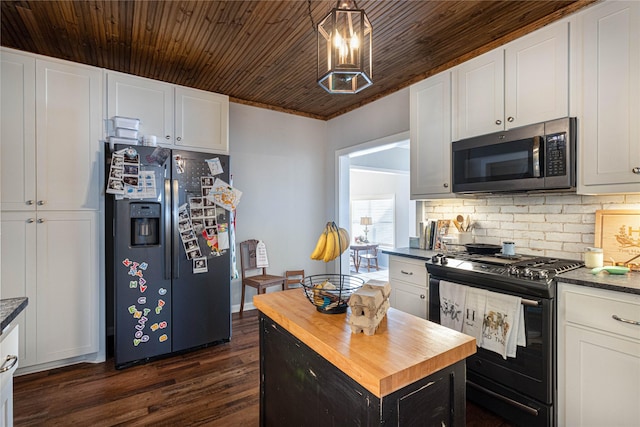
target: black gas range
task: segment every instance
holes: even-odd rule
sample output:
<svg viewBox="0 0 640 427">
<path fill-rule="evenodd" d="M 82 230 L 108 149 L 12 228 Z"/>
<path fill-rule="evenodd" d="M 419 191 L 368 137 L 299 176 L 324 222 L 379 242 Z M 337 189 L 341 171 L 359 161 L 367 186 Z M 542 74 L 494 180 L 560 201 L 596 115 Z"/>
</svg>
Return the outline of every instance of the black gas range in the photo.
<svg viewBox="0 0 640 427">
<path fill-rule="evenodd" d="M 429 320 L 439 324 L 443 310 L 440 303 L 440 286 L 444 281 L 469 287 L 483 289 L 495 293 L 520 297 L 524 315 L 526 346 L 518 346 L 516 358 L 506 358 L 478 346 L 477 353 L 467 358 L 467 398 L 479 405 L 487 408 L 519 426 L 551 427 L 557 426 L 557 409 L 555 403 L 557 399 L 556 320 L 555 296 L 557 275 L 584 266 L 582 261 L 525 255 L 504 256 L 500 254 L 470 254 L 465 251 L 435 255 L 425 263 L 429 276 Z M 475 310 L 462 310 L 463 318 L 476 315 Z"/>
<path fill-rule="evenodd" d="M 471 254 L 467 252 L 453 252 L 444 254 L 435 254 L 427 263 L 427 269 L 432 275 L 454 282 L 464 281 L 472 277 L 477 284 L 534 296 L 551 297 L 555 291 L 555 277 L 559 274 L 585 266 L 583 261 L 526 255 L 519 255 L 507 256 L 500 254 Z"/>
</svg>

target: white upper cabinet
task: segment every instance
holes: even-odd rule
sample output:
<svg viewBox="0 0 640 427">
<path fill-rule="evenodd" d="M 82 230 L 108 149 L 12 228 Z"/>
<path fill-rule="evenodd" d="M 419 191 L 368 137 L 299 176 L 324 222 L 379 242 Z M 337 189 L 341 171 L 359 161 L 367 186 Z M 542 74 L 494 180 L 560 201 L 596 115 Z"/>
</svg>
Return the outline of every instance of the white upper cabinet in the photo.
<svg viewBox="0 0 640 427">
<path fill-rule="evenodd" d="M 224 95 L 193 89 L 121 73 L 107 72 L 107 117 L 120 116 L 131 117 L 140 119 L 139 136 L 148 135 L 156 135 L 159 144 L 167 147 L 198 150 L 224 153 L 228 153 L 228 97 Z"/>
<path fill-rule="evenodd" d="M 578 193 L 587 194 L 620 193 L 640 192 L 640 3 L 635 1 L 604 2 L 577 15 L 575 37 L 575 68 L 571 71 L 582 80 L 575 87 L 579 131 L 578 136 L 579 159 L 578 164 Z"/>
<path fill-rule="evenodd" d="M 160 143 L 165 145 L 172 144 L 175 137 L 173 124 L 174 92 L 172 85 L 162 82 L 109 71 L 107 75 L 107 117 L 120 116 L 136 118 L 140 119 L 139 135 L 155 135 Z"/>
<path fill-rule="evenodd" d="M 99 189 L 102 127 L 102 70 L 95 68 L 63 61 L 47 61 L 3 49 L 1 54 L 2 62 L 2 142 L 1 146 L 2 168 L 2 211 L 64 210 L 96 210 L 100 208 L 100 193 Z"/>
<path fill-rule="evenodd" d="M 66 62 L 53 62 L 36 60 L 36 121 L 37 209 L 52 210 L 98 210 L 100 206 L 101 159 L 102 149 L 102 69 Z"/>
<path fill-rule="evenodd" d="M 410 93 L 410 185 L 411 199 L 420 199 L 435 197 L 451 196 L 451 88 L 451 74 L 447 71 L 431 77 L 411 86 Z"/>
<path fill-rule="evenodd" d="M 454 99 L 454 139 L 456 140 L 522 126 L 567 116 L 569 112 L 569 76 L 568 23 L 564 21 L 543 28 L 506 45 L 464 63 L 454 69 L 455 88 L 456 92 Z"/>
<path fill-rule="evenodd" d="M 228 112 L 229 108 L 227 96 L 199 90 L 182 87 L 176 87 L 175 94 L 176 99 L 175 116 L 176 145 L 186 148 L 200 149 L 228 153 Z"/>
<path fill-rule="evenodd" d="M 457 131 L 454 135 L 455 140 L 467 138 L 473 136 L 496 132 L 504 129 L 504 50 L 500 48 L 465 62 L 453 70 L 457 94 L 454 104 L 454 121 Z"/>
<path fill-rule="evenodd" d="M 35 210 L 36 188 L 36 175 L 35 154 L 36 150 L 35 133 L 35 58 L 25 56 L 2 50 L 0 55 L 1 97 L 0 134 L 1 187 L 1 200 L 2 210 Z"/>
</svg>

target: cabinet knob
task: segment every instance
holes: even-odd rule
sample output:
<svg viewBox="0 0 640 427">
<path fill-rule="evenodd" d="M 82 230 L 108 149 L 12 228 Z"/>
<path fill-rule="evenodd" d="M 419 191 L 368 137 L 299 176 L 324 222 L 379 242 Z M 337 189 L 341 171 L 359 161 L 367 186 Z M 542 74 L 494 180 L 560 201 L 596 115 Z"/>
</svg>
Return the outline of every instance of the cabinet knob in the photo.
<svg viewBox="0 0 640 427">
<path fill-rule="evenodd" d="M 444 183 L 443 186 L 444 188 L 448 188 L 449 186 L 449 184 L 448 183 Z"/>
<path fill-rule="evenodd" d="M 636 174 L 640 174 L 640 167 L 634 167 L 632 170 L 633 173 Z"/>
<path fill-rule="evenodd" d="M 39 200 L 37 203 L 38 206 L 43 206 L 45 203 L 45 201 L 43 200 Z"/>
<path fill-rule="evenodd" d="M 166 135 L 165 138 L 166 140 L 170 140 L 171 136 L 170 138 L 170 135 Z"/>
<path fill-rule="evenodd" d="M 514 117 L 508 117 L 507 120 L 508 122 L 512 123 L 514 121 Z"/>
<path fill-rule="evenodd" d="M 33 223 L 35 220 L 32 218 L 28 218 L 27 221 L 27 223 Z"/>
<path fill-rule="evenodd" d="M 424 299 L 422 300 L 426 299 L 426 296 L 423 294 L 421 294 L 420 297 L 420 299 Z"/>
<path fill-rule="evenodd" d="M 181 141 L 181 137 L 177 137 L 177 141 Z"/>
<path fill-rule="evenodd" d="M 26 203 L 28 205 L 32 205 L 34 204 L 34 200 L 27 200 Z"/>
<path fill-rule="evenodd" d="M 495 123 L 497 125 L 501 125 L 502 123 L 502 121 L 500 120 L 496 120 Z"/>
<path fill-rule="evenodd" d="M 40 217 L 37 221 L 37 223 L 41 224 L 45 222 L 45 220 L 41 218 Z"/>
</svg>

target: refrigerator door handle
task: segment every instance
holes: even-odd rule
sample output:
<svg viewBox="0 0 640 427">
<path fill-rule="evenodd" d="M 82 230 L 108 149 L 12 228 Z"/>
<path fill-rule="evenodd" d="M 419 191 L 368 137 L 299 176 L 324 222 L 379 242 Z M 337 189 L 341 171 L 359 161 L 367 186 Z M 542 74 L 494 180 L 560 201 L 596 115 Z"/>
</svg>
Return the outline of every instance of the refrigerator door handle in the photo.
<svg viewBox="0 0 640 427">
<path fill-rule="evenodd" d="M 171 205 L 173 218 L 172 219 L 173 225 L 174 223 L 173 229 L 175 234 L 173 240 L 174 244 L 177 245 L 181 240 L 179 233 L 178 227 L 179 219 L 178 217 L 179 215 L 178 211 L 179 207 L 179 181 L 175 178 L 172 183 L 172 199 Z M 178 255 L 179 251 L 176 246 L 174 257 L 172 257 L 173 265 L 173 278 L 178 280 L 179 276 L 179 262 Z"/>
<path fill-rule="evenodd" d="M 169 280 L 171 279 L 172 263 L 172 237 L 171 233 L 172 227 L 172 221 L 171 210 L 172 206 L 171 195 L 171 180 L 165 178 L 164 183 L 164 239 L 164 255 L 165 259 L 164 266 L 164 278 Z"/>
</svg>

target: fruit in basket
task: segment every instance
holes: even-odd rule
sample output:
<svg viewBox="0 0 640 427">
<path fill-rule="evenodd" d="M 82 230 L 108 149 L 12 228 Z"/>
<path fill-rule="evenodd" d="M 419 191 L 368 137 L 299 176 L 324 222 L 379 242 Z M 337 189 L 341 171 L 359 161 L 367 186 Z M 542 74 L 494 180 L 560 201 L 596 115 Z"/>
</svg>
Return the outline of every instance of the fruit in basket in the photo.
<svg viewBox="0 0 640 427">
<path fill-rule="evenodd" d="M 343 228 L 339 228 L 334 222 L 328 222 L 325 227 L 318 240 L 315 248 L 311 255 L 311 259 L 318 260 L 322 260 L 326 262 L 332 261 L 342 254 L 348 247 L 350 238 L 347 230 Z"/>
</svg>

